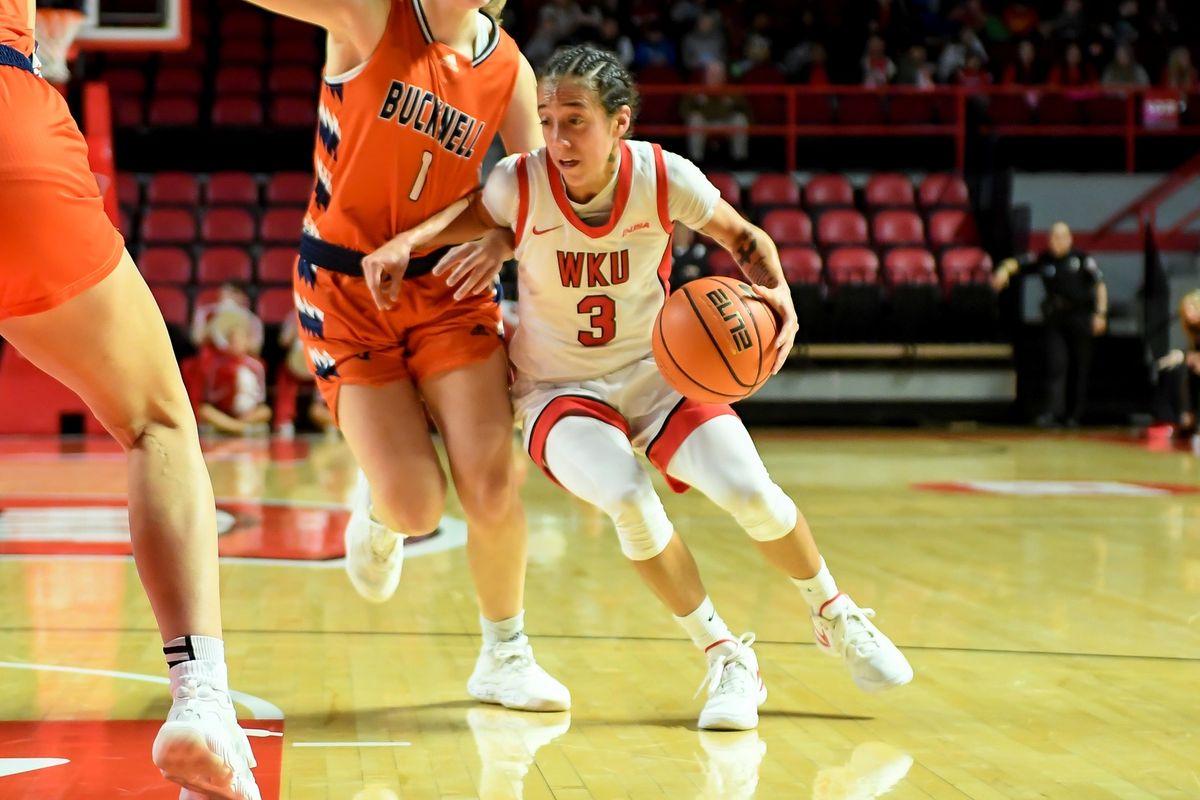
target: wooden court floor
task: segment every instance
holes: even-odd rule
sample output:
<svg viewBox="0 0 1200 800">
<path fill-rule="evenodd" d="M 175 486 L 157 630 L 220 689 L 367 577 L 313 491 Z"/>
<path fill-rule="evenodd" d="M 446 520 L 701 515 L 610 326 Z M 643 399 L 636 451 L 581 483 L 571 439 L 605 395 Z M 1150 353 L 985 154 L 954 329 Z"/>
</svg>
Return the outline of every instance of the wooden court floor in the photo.
<svg viewBox="0 0 1200 800">
<path fill-rule="evenodd" d="M 526 621 L 541 663 L 571 687 L 575 704 L 570 714 L 530 715 L 477 706 L 464 692 L 477 647 L 477 618 L 454 504 L 440 534 L 410 548 L 399 594 L 382 607 L 360 601 L 336 562 L 353 464 L 339 441 L 217 443 L 208 452 L 222 519 L 224 609 L 232 674 L 245 727 L 255 729 L 264 797 L 298 800 L 422 800 L 426 798 L 815 798 L 1135 799 L 1200 798 L 1200 493 L 1200 458 L 1185 450 L 1154 452 L 1119 434 L 1035 435 L 1020 431 L 946 433 L 773 430 L 757 434 L 769 470 L 807 514 L 835 576 L 907 653 L 917 672 L 913 685 L 880 697 L 859 693 L 838 663 L 817 653 L 797 593 L 761 563 L 743 534 L 701 496 L 669 496 L 667 510 L 695 552 L 712 597 L 734 631 L 753 630 L 770 694 L 756 733 L 701 734 L 695 728 L 703 663 L 622 559 L 608 522 L 530 470 L 524 492 L 531 525 Z M 0 619 L 0 799 L 175 798 L 148 766 L 149 743 L 167 706 L 159 645 L 124 542 L 122 457 L 105 444 L 12 439 L 0 443 Z"/>
</svg>

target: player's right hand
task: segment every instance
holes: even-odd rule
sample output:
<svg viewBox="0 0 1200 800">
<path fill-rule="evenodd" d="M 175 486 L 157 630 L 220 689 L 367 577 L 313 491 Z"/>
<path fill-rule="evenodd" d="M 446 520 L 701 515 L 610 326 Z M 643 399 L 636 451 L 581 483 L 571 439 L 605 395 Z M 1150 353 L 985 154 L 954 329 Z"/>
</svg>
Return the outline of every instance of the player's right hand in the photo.
<svg viewBox="0 0 1200 800">
<path fill-rule="evenodd" d="M 378 308 L 382 311 L 391 309 L 395 304 L 399 296 L 402 281 L 410 259 L 412 245 L 407 235 L 402 233 L 371 253 L 363 257 L 362 266 L 367 287 Z"/>
<path fill-rule="evenodd" d="M 444 254 L 432 271 L 435 276 L 442 277 L 454 291 L 454 300 L 461 300 L 468 296 L 493 291 L 494 284 L 506 260 L 512 257 L 512 233 L 506 229 L 494 229 L 476 241 L 466 243 L 453 248 Z"/>
</svg>

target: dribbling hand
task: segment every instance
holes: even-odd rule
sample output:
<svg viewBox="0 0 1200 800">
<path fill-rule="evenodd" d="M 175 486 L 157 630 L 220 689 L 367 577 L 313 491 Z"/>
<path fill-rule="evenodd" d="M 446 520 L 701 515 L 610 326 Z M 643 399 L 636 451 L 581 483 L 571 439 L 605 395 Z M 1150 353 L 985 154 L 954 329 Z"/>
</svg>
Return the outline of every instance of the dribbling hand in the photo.
<svg viewBox="0 0 1200 800">
<path fill-rule="evenodd" d="M 400 234 L 362 259 L 362 266 L 367 287 L 378 308 L 382 311 L 390 310 L 398 300 L 402 281 L 410 259 L 412 246 L 406 234 Z"/>
<path fill-rule="evenodd" d="M 794 306 L 789 287 L 782 281 L 779 287 L 771 288 L 752 283 L 752 287 L 758 296 L 774 311 L 779 322 L 779 330 L 773 345 L 776 350 L 776 361 L 771 374 L 776 375 L 782 367 L 791 351 L 798 329 L 798 319 Z"/>
</svg>

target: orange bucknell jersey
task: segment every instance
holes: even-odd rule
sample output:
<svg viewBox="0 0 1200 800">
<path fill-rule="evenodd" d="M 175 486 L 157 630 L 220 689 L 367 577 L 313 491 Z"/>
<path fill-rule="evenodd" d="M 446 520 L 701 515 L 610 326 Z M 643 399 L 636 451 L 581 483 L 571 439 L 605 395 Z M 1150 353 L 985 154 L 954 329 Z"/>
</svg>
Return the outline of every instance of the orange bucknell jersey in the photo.
<svg viewBox="0 0 1200 800">
<path fill-rule="evenodd" d="M 32 55 L 34 47 L 33 32 L 30 27 L 29 20 L 29 5 L 28 0 L 0 0 L 0 44 L 9 46 L 27 55 Z"/>
<path fill-rule="evenodd" d="M 476 188 L 479 183 L 482 159 L 503 120 L 514 88 L 520 59 L 517 45 L 489 18 L 482 14 L 473 60 L 432 39 L 420 0 L 393 0 L 383 39 L 365 63 L 339 76 L 326 75 L 321 87 L 315 160 L 316 182 L 305 222 L 305 233 L 343 247 L 368 253 Z"/>
</svg>

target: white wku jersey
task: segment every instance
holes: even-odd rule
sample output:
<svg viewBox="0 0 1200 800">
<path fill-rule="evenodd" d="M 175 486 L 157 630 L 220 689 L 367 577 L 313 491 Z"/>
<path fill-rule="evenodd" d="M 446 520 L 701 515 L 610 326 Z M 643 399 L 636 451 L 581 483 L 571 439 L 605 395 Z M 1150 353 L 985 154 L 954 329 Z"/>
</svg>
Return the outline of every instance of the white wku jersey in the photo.
<svg viewBox="0 0 1200 800">
<path fill-rule="evenodd" d="M 520 158 L 517 164 L 519 200 L 515 231 L 519 294 L 519 325 L 509 352 L 518 373 L 542 382 L 572 381 L 603 376 L 650 355 L 652 325 L 669 292 L 672 222 L 668 209 L 668 184 L 665 164 L 660 146 L 638 141 L 621 141 L 622 154 L 610 218 L 600 227 L 583 223 L 571 206 L 558 170 L 542 148 Z"/>
</svg>

